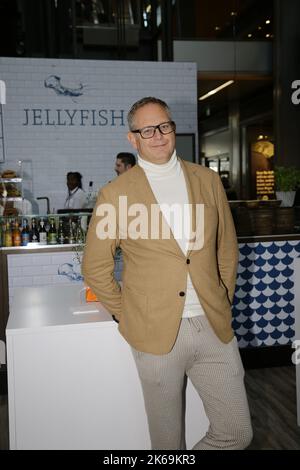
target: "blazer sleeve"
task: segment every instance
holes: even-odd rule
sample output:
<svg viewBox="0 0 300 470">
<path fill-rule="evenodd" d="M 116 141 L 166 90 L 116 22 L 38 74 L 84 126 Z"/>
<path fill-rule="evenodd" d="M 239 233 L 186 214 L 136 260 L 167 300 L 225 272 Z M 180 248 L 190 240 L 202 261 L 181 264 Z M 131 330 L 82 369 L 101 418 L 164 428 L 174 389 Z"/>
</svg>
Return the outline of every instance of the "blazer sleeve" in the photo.
<svg viewBox="0 0 300 470">
<path fill-rule="evenodd" d="M 119 284 L 114 277 L 114 258 L 116 249 L 119 245 L 116 211 L 117 207 L 113 202 L 113 198 L 110 194 L 109 187 L 105 186 L 99 193 L 97 200 L 89 226 L 82 262 L 82 272 L 85 284 L 89 286 L 106 309 L 119 321 L 121 313 L 121 289 Z M 109 232 L 109 236 L 105 238 L 98 235 L 102 227 Z M 109 219 L 110 226 L 105 225 Z"/>
<path fill-rule="evenodd" d="M 218 223 L 217 248 L 217 259 L 220 277 L 222 283 L 225 287 L 227 291 L 229 301 L 232 303 L 235 289 L 237 270 L 238 260 L 239 254 L 235 228 L 230 208 L 223 185 L 218 175 L 216 175 L 217 187 L 217 198 L 219 222 Z"/>
</svg>

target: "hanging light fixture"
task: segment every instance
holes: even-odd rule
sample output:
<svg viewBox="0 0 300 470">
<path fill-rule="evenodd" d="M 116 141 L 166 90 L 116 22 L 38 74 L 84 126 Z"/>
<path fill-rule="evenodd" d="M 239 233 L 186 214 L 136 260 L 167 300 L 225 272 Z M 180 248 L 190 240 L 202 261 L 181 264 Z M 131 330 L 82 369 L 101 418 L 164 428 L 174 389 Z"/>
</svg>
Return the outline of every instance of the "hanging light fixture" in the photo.
<svg viewBox="0 0 300 470">
<path fill-rule="evenodd" d="M 212 90 L 211 90 L 205 94 L 200 97 L 199 98 L 200 101 L 204 100 L 217 93 L 227 87 L 233 84 L 234 82 L 234 80 L 229 80 L 216 88 Z"/>
<path fill-rule="evenodd" d="M 211 90 L 200 97 L 199 96 L 199 101 L 202 101 L 212 96 L 226 88 L 234 83 L 236 78 L 236 61 L 237 57 L 236 44 L 236 26 L 235 24 L 237 15 L 237 11 L 231 11 L 230 14 L 233 20 L 233 73 L 233 79 L 229 80 L 225 82 L 219 86 Z"/>
</svg>

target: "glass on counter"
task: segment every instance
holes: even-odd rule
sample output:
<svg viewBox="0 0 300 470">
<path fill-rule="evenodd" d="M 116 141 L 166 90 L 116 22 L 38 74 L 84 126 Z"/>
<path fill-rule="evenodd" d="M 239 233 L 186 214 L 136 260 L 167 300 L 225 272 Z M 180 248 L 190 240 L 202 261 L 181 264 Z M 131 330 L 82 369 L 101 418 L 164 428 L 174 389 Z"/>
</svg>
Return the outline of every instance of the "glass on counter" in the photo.
<svg viewBox="0 0 300 470">
<path fill-rule="evenodd" d="M 90 216 L 85 213 L 79 214 L 70 213 L 70 214 L 52 214 L 45 216 L 33 215 L 29 215 L 9 217 L 0 216 L 0 247 L 8 247 L 44 245 L 71 244 L 84 244 Z"/>
</svg>

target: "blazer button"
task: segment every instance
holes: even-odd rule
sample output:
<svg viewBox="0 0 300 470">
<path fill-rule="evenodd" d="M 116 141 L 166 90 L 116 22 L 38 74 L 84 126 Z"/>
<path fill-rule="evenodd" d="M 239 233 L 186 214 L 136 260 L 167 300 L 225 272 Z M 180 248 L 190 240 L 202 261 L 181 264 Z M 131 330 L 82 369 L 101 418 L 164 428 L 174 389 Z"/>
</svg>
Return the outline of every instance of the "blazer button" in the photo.
<svg viewBox="0 0 300 470">
<path fill-rule="evenodd" d="M 190 264 L 190 259 L 187 259 L 186 262 L 186 264 Z"/>
<path fill-rule="evenodd" d="M 182 297 L 185 296 L 185 292 L 182 291 L 178 294 Z"/>
</svg>

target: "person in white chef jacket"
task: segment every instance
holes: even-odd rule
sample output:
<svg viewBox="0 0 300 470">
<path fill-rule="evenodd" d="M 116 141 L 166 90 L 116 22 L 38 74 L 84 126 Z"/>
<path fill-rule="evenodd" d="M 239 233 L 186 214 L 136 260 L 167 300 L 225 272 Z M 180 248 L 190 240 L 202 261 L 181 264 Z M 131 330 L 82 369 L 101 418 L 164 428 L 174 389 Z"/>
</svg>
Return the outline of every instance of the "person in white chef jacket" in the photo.
<svg viewBox="0 0 300 470">
<path fill-rule="evenodd" d="M 65 201 L 64 208 L 67 209 L 83 209 L 86 205 L 86 194 L 82 188 L 82 175 L 78 172 L 67 172 L 67 182 L 68 192 L 67 197 Z"/>
</svg>

